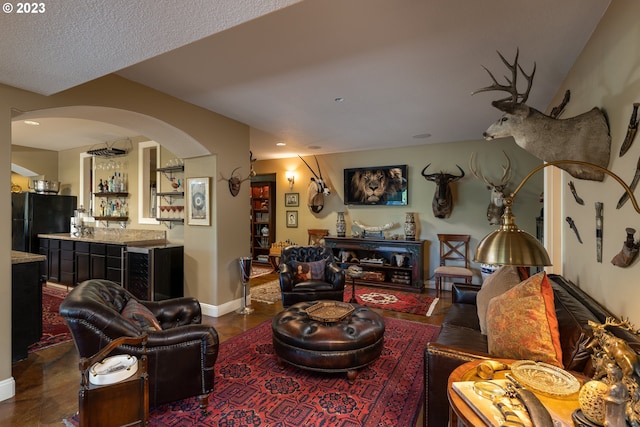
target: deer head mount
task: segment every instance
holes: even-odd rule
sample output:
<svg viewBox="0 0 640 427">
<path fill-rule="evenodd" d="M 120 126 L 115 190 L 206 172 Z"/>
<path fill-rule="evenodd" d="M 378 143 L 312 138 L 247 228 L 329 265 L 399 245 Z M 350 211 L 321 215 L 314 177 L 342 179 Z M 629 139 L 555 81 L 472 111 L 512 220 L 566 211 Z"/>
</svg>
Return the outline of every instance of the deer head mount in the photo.
<svg viewBox="0 0 640 427">
<path fill-rule="evenodd" d="M 597 107 L 583 114 L 568 119 L 558 119 L 544 114 L 526 104 L 536 70 L 536 64 L 528 75 L 518 63 L 519 52 L 517 50 L 513 64 L 509 63 L 499 51 L 498 55 L 511 73 L 511 77 L 505 77 L 507 84 L 500 84 L 491 72 L 484 66 L 493 81 L 492 85 L 477 90 L 472 94 L 488 91 L 501 91 L 508 92 L 509 96 L 492 102 L 493 106 L 505 113 L 482 134 L 488 140 L 512 136 L 518 145 L 533 155 L 547 162 L 562 160 L 577 160 L 595 164 L 607 169 L 609 161 L 611 140 L 606 115 Z M 576 178 L 603 181 L 604 173 L 585 166 L 577 165 L 558 165 Z M 519 93 L 517 85 L 519 73 L 523 75 L 527 83 L 524 93 Z"/>
<path fill-rule="evenodd" d="M 225 178 L 221 172 L 221 180 L 226 180 L 228 183 L 229 189 L 232 196 L 235 197 L 239 194 L 242 182 L 249 180 L 252 177 L 256 175 L 256 173 L 253 168 L 253 164 L 258 159 L 253 159 L 252 153 L 250 150 L 250 173 L 246 178 L 242 179 L 238 175 L 234 175 L 235 173 L 240 167 L 235 168 L 232 172 L 230 178 Z"/>
<path fill-rule="evenodd" d="M 460 171 L 461 175 L 455 175 L 442 172 L 429 174 L 425 173 L 430 164 L 428 164 L 422 171 L 422 175 L 425 179 L 436 183 L 436 190 L 432 202 L 432 209 L 435 217 L 440 218 L 449 218 L 452 212 L 453 204 L 452 191 L 451 193 L 450 183 L 457 181 L 465 176 L 463 169 L 458 165 L 456 165 Z"/>
<path fill-rule="evenodd" d="M 306 161 L 300 156 L 300 158 L 310 170 L 313 175 L 310 180 L 307 196 L 307 204 L 312 213 L 318 213 L 324 208 L 324 196 L 330 196 L 330 190 L 323 179 L 320 167 L 316 156 L 314 156 L 318 170 L 317 174 Z"/>
<path fill-rule="evenodd" d="M 503 175 L 497 183 L 489 180 L 480 172 L 476 165 L 475 153 L 473 153 L 470 159 L 469 166 L 471 172 L 477 179 L 486 184 L 487 188 L 491 191 L 490 202 L 487 209 L 487 218 L 490 225 L 496 225 L 501 223 L 501 218 L 505 208 L 503 201 L 505 195 L 506 187 L 511 177 L 511 161 L 507 154 L 503 151 L 503 153 L 507 160 L 507 164 L 502 166 L 503 170 Z"/>
</svg>

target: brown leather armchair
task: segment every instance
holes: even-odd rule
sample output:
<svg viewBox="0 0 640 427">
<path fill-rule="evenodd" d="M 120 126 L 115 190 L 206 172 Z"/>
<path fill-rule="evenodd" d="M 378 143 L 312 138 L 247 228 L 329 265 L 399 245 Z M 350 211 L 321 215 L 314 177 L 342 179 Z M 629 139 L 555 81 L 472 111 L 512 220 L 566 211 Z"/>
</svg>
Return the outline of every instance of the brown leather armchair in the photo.
<svg viewBox="0 0 640 427">
<path fill-rule="evenodd" d="M 90 357 L 116 339 L 122 337 L 137 337 L 146 332 L 148 336 L 146 348 L 149 383 L 149 403 L 151 407 L 193 396 L 199 396 L 201 408 L 207 406 L 209 393 L 214 389 L 214 365 L 218 354 L 219 342 L 217 331 L 211 326 L 201 324 L 201 308 L 197 299 L 184 297 L 159 301 L 139 301 L 132 294 L 116 283 L 107 280 L 91 279 L 80 284 L 72 290 L 60 305 L 60 311 L 71 332 L 80 357 Z M 130 300 L 137 301 L 154 315 L 162 329 L 152 330 L 141 328 L 138 324 L 121 314 Z M 139 358 L 142 354 L 142 347 L 130 346 L 120 346 L 110 354 L 130 354 Z"/>
<path fill-rule="evenodd" d="M 330 248 L 319 246 L 290 246 L 282 249 L 280 264 L 280 283 L 283 306 L 287 307 L 298 302 L 320 300 L 332 300 L 343 301 L 343 297 L 345 282 L 345 277 L 343 272 L 337 264 Z M 300 263 L 308 264 L 319 261 L 324 262 L 320 273 L 321 278 L 312 279 L 306 278 L 302 279 L 298 278 Z"/>
</svg>

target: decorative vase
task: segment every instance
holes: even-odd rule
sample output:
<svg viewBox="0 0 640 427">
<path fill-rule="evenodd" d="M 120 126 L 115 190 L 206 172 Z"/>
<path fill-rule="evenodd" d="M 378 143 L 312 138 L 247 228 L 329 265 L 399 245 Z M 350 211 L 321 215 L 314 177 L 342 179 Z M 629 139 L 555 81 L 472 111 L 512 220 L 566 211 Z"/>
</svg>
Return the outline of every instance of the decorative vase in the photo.
<svg viewBox="0 0 640 427">
<path fill-rule="evenodd" d="M 414 213 L 412 212 L 407 212 L 406 214 L 404 226 L 405 240 L 416 240 L 416 227 Z"/>
<path fill-rule="evenodd" d="M 346 235 L 346 223 L 344 217 L 344 212 L 338 212 L 337 214 L 336 229 L 336 233 L 338 237 L 345 237 Z"/>
</svg>

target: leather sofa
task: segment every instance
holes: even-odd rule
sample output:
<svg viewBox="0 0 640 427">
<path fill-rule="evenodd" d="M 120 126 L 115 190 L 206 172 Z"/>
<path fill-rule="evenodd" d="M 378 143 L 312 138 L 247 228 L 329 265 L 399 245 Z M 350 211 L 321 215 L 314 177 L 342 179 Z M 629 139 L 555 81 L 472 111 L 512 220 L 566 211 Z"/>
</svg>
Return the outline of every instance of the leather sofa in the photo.
<svg viewBox="0 0 640 427">
<path fill-rule="evenodd" d="M 343 301 L 345 282 L 345 277 L 343 272 L 337 264 L 330 248 L 321 246 L 290 246 L 282 249 L 280 264 L 280 284 L 282 295 L 282 303 L 285 308 L 300 302 L 323 300 L 330 300 Z M 324 262 L 321 279 L 309 279 L 301 281 L 296 279 L 297 269 L 295 263 L 313 263 L 320 261 Z"/>
<path fill-rule="evenodd" d="M 71 291 L 60 305 L 60 313 L 68 325 L 81 358 L 89 358 L 113 341 L 121 337 L 138 337 L 146 332 L 148 336 L 146 348 L 149 383 L 149 407 L 193 396 L 199 396 L 201 408 L 207 405 L 209 393 L 214 389 L 214 365 L 218 354 L 219 342 L 217 331 L 213 327 L 201 324 L 202 315 L 199 302 L 195 298 L 183 297 L 159 301 L 139 301 L 122 286 L 108 280 L 92 279 L 80 284 Z M 151 330 L 141 327 L 129 318 L 121 315 L 129 300 L 134 300 L 149 309 L 161 327 L 161 330 Z M 130 354 L 140 358 L 143 347 L 121 346 L 110 354 Z"/>
<path fill-rule="evenodd" d="M 489 358 L 486 335 L 481 334 L 477 312 L 476 297 L 479 287 L 471 285 L 455 284 L 452 290 L 453 302 L 443 321 L 441 331 L 436 341 L 429 343 L 425 349 L 424 362 L 425 399 L 424 404 L 424 425 L 431 427 L 448 426 L 449 406 L 446 389 L 449 375 L 457 367 L 471 360 Z M 550 274 L 549 279 L 554 292 L 554 304 L 559 326 L 559 332 L 565 369 L 576 372 L 581 372 L 590 377 L 594 375 L 590 352 L 587 347 L 592 335 L 591 330 L 587 325 L 589 320 L 604 324 L 606 317 L 617 317 L 572 283 L 561 276 Z M 638 337 L 622 329 L 611 329 L 612 333 L 628 342 L 636 352 L 640 351 L 640 341 Z"/>
</svg>

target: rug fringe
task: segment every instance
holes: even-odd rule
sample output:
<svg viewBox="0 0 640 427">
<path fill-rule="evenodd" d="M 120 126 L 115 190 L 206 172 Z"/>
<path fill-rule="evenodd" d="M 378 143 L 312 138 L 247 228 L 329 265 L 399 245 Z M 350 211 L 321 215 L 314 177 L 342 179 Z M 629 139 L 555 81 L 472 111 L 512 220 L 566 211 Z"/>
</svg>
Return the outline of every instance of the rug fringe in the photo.
<svg viewBox="0 0 640 427">
<path fill-rule="evenodd" d="M 427 317 L 430 317 L 432 314 L 439 300 L 439 298 L 435 298 L 431 304 L 426 314 Z"/>
</svg>

